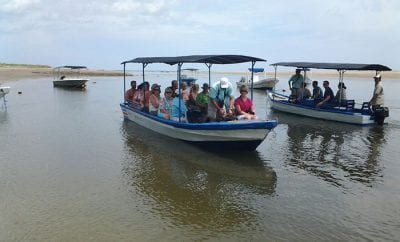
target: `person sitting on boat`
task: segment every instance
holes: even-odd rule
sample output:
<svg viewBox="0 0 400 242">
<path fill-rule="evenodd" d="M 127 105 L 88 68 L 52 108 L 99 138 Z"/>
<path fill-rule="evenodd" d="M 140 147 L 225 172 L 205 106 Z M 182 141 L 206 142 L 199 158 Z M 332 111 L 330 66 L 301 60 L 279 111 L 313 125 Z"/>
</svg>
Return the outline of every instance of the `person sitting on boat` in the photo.
<svg viewBox="0 0 400 242">
<path fill-rule="evenodd" d="M 203 91 L 197 95 L 196 100 L 196 104 L 200 109 L 203 115 L 207 115 L 207 112 L 209 100 L 209 85 L 206 83 L 205 82 L 202 86 Z"/>
<path fill-rule="evenodd" d="M 173 96 L 173 91 L 171 87 L 167 87 L 165 90 L 164 94 L 164 98 L 162 98 L 162 100 L 159 106 L 159 109 L 158 116 L 165 119 L 170 119 L 171 115 L 173 99 L 172 94 Z"/>
<path fill-rule="evenodd" d="M 150 94 L 151 94 L 149 90 L 150 85 L 149 82 L 143 82 L 142 85 L 140 96 L 139 95 L 140 101 L 140 108 L 147 112 L 149 111 L 149 102 Z"/>
<path fill-rule="evenodd" d="M 312 99 L 315 99 L 313 100 L 318 101 L 322 99 L 323 97 L 323 93 L 322 89 L 318 86 L 318 81 L 313 81 L 312 84 L 313 88 Z"/>
<path fill-rule="evenodd" d="M 187 108 L 183 99 L 183 94 L 179 95 L 173 98 L 172 105 L 170 120 L 177 121 L 186 121 L 186 118 Z"/>
<path fill-rule="evenodd" d="M 300 88 L 302 83 L 304 82 L 304 78 L 302 74 L 301 73 L 301 69 L 297 68 L 295 73 L 289 80 L 288 82 L 290 90 L 291 90 L 291 95 L 292 95 L 295 100 L 299 94 L 297 93 Z"/>
<path fill-rule="evenodd" d="M 323 80 L 323 86 L 325 90 L 324 93 L 323 100 L 318 103 L 317 103 L 316 107 L 318 108 L 322 106 L 330 106 L 334 101 L 334 95 L 332 90 L 329 86 L 329 81 L 325 80 L 324 82 Z"/>
<path fill-rule="evenodd" d="M 140 105 L 140 101 L 142 97 L 142 95 L 143 83 L 142 83 L 138 85 L 136 91 L 133 96 L 133 98 L 131 102 L 129 102 L 130 105 L 139 109 L 141 108 Z"/>
<path fill-rule="evenodd" d="M 157 115 L 158 113 L 159 107 L 162 100 L 161 96 L 160 95 L 161 92 L 160 85 L 156 84 L 153 84 L 151 87 L 151 93 L 149 99 L 149 113 L 153 115 Z"/>
<path fill-rule="evenodd" d="M 375 85 L 373 95 L 369 102 L 369 106 L 373 108 L 371 109 L 374 111 L 379 107 L 383 107 L 384 105 L 384 96 L 383 87 L 381 83 L 381 76 L 382 75 L 378 74 L 374 77 Z"/>
<path fill-rule="evenodd" d="M 338 85 L 338 90 L 335 96 L 335 100 L 338 104 L 341 103 L 345 103 L 347 98 L 346 91 L 346 87 L 344 83 L 342 82 L 341 81 Z"/>
<path fill-rule="evenodd" d="M 226 77 L 222 77 L 220 81 L 218 81 L 211 86 L 209 93 L 209 97 L 208 110 L 207 109 L 209 119 L 212 121 L 225 118 L 226 115 L 233 116 L 233 107 L 234 101 L 233 86 Z"/>
<path fill-rule="evenodd" d="M 185 82 L 181 82 L 181 93 L 183 97 L 183 99 L 186 103 L 188 101 L 189 97 L 189 91 L 187 87 L 187 83 Z"/>
<path fill-rule="evenodd" d="M 125 101 L 128 102 L 132 102 L 134 101 L 134 97 L 136 92 L 137 91 L 136 86 L 137 85 L 135 80 L 132 80 L 130 84 L 131 86 L 131 88 L 126 91 L 125 94 Z"/>
<path fill-rule="evenodd" d="M 236 110 L 236 118 L 240 120 L 242 119 L 246 119 L 250 120 L 253 119 L 257 119 L 257 117 L 255 113 L 254 105 L 251 99 L 247 97 L 248 91 L 248 89 L 246 85 L 242 85 L 240 88 L 240 95 L 239 97 L 235 99 L 234 103 Z"/>
<path fill-rule="evenodd" d="M 198 105 L 197 107 L 196 99 L 198 95 L 199 87 L 199 85 L 197 84 L 193 84 L 191 87 L 190 92 L 187 97 L 186 104 L 186 105 L 189 110 L 192 109 L 199 109 Z M 185 95 L 184 98 L 185 100 Z"/>
<path fill-rule="evenodd" d="M 307 88 L 306 87 L 307 84 L 304 82 L 303 82 L 297 92 L 297 97 L 296 101 L 298 102 L 302 102 L 304 100 L 311 98 L 312 95 L 311 94 L 310 90 Z"/>
<path fill-rule="evenodd" d="M 173 94 L 172 96 L 174 97 L 178 95 L 178 86 L 179 88 L 178 81 L 176 80 L 172 80 L 171 83 L 171 89 L 173 90 Z"/>
</svg>

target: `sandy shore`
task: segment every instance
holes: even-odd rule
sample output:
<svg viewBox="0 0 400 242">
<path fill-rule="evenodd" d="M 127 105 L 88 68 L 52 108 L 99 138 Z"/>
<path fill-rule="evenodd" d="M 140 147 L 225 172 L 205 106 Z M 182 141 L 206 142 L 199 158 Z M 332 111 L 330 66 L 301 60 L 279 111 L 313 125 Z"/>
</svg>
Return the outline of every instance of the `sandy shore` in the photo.
<svg viewBox="0 0 400 242">
<path fill-rule="evenodd" d="M 1 83 L 21 80 L 26 79 L 45 78 L 53 77 L 52 68 L 16 68 L 18 67 L 10 68 L 5 67 L 0 69 L 0 81 Z M 100 70 L 82 70 L 81 73 L 87 76 L 123 76 L 123 71 Z M 314 78 L 318 79 L 323 78 L 338 78 L 338 73 L 335 71 L 320 71 L 316 70 L 308 73 L 312 80 Z M 348 77 L 371 78 L 375 75 L 375 71 L 349 71 L 345 73 L 345 78 Z M 400 72 L 396 71 L 389 72 L 381 72 L 383 79 L 396 79 L 400 80 Z M 278 77 L 287 76 L 294 74 L 292 71 L 281 71 L 276 73 Z M 244 75 L 245 77 L 246 73 L 244 72 L 237 72 L 234 71 L 230 72 L 216 72 L 216 73 Z M 266 77 L 274 77 L 274 72 L 268 72 Z M 71 73 L 71 72 L 67 70 L 62 73 L 63 75 L 67 75 Z M 264 73 L 259 73 L 259 75 L 264 75 Z M 200 75 L 203 72 L 199 72 Z"/>
<path fill-rule="evenodd" d="M 8 82 L 21 80 L 26 79 L 33 79 L 47 77 L 53 77 L 53 68 L 22 68 L 24 67 L 19 68 L 15 67 L 16 68 L 9 68 L 5 67 L 0 69 L 0 82 L 5 83 L 3 82 Z M 122 76 L 124 72 L 120 71 L 100 70 L 82 70 L 81 73 L 86 76 Z M 63 75 L 71 74 L 71 71 L 62 71 Z"/>
</svg>

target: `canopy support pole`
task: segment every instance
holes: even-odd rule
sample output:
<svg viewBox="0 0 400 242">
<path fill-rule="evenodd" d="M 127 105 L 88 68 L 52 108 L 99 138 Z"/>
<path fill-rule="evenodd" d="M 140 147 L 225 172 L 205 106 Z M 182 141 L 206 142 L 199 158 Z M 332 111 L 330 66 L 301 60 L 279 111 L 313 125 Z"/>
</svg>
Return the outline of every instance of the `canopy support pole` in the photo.
<svg viewBox="0 0 400 242">
<path fill-rule="evenodd" d="M 183 64 L 181 61 L 180 63 L 178 63 L 177 73 L 178 85 L 178 98 L 179 114 L 179 122 L 181 122 L 181 68 Z"/>
<path fill-rule="evenodd" d="M 253 102 L 253 86 L 254 70 L 254 66 L 256 62 L 254 61 L 250 62 L 252 63 L 251 70 L 251 99 Z"/>
<path fill-rule="evenodd" d="M 274 83 L 275 83 L 273 87 L 273 90 L 275 93 L 276 89 L 276 85 L 277 71 L 277 67 L 275 64 L 274 69 L 275 69 L 274 74 Z"/>
<path fill-rule="evenodd" d="M 204 64 L 208 67 L 209 81 L 208 82 L 210 88 L 211 85 L 211 75 L 210 71 L 212 64 L 210 63 L 206 63 Z"/>
<path fill-rule="evenodd" d="M 125 98 L 126 86 L 126 63 L 124 63 L 123 66 L 124 77 L 123 78 L 124 82 L 123 89 L 124 87 L 123 92 L 124 99 L 126 102 Z"/>
<path fill-rule="evenodd" d="M 149 64 L 147 63 L 142 63 L 142 79 L 143 79 L 142 83 L 146 82 L 145 81 L 145 67 Z M 146 107 L 148 104 L 146 102 L 146 90 L 141 90 L 143 91 L 144 103 L 144 112 L 146 112 Z"/>
</svg>

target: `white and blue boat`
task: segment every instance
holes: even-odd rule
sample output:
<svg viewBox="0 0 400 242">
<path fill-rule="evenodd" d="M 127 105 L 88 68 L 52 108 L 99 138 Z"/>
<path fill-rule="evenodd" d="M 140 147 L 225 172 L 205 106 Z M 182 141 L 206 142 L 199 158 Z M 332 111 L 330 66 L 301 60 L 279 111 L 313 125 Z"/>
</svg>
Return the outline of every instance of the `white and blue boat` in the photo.
<svg viewBox="0 0 400 242">
<path fill-rule="evenodd" d="M 360 107 L 355 107 L 355 100 L 338 100 L 338 105 L 334 105 L 320 108 L 316 108 L 316 103 L 313 99 L 304 100 L 300 102 L 294 102 L 290 96 L 274 91 L 267 91 L 268 101 L 271 109 L 292 114 L 314 118 L 359 125 L 383 124 L 385 119 L 388 115 L 388 108 L 386 107 L 374 112 L 370 109 L 368 102 L 363 102 Z M 278 66 L 293 67 L 298 68 L 303 70 L 305 74 L 304 78 L 307 78 L 306 74 L 309 69 L 318 69 L 337 70 L 339 73 L 339 83 L 343 83 L 344 72 L 349 70 L 366 71 L 375 71 L 377 75 L 380 71 L 392 71 L 389 67 L 377 64 L 362 64 L 340 63 L 325 63 L 303 62 L 279 62 L 279 63 L 270 64 L 275 67 L 275 73 Z"/>
<path fill-rule="evenodd" d="M 260 73 L 264 72 L 264 77 L 257 75 L 249 75 L 253 77 L 250 80 L 248 73 L 247 74 L 245 78 L 244 76 L 240 79 L 241 80 L 236 82 L 237 87 L 239 88 L 243 85 L 247 85 L 250 89 L 251 85 L 253 89 L 272 90 L 276 85 L 279 81 L 276 77 L 267 78 L 266 73 L 263 68 L 248 68 L 249 73 Z"/>
<path fill-rule="evenodd" d="M 195 144 L 202 147 L 223 150 L 254 150 L 266 138 L 268 134 L 277 124 L 276 120 L 231 121 L 199 123 L 189 123 L 181 121 L 176 121 L 168 120 L 152 115 L 133 106 L 126 102 L 120 104 L 125 119 L 132 121 L 143 127 L 173 138 Z M 209 73 L 209 84 L 211 79 L 211 74 L 210 69 L 213 64 L 231 64 L 251 62 L 253 68 L 256 61 L 264 61 L 266 60 L 254 57 L 238 55 L 193 55 L 189 56 L 167 57 L 142 57 L 122 62 L 124 69 L 124 74 L 126 74 L 126 65 L 132 63 L 142 64 L 143 80 L 144 81 L 145 68 L 148 64 L 155 63 L 162 63 L 172 65 L 177 65 L 178 79 L 180 79 L 181 66 L 185 63 L 203 63 L 208 67 Z M 126 75 L 124 75 L 124 92 L 126 84 Z M 253 93 L 251 91 L 251 98 Z"/>
</svg>

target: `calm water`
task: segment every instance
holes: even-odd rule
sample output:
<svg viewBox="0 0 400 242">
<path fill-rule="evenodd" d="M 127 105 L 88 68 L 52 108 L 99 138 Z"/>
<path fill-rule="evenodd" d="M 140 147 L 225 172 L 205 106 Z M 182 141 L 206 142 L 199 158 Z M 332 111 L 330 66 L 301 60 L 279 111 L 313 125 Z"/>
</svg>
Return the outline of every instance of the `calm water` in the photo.
<svg viewBox="0 0 400 242">
<path fill-rule="evenodd" d="M 198 148 L 157 134 L 124 120 L 119 107 L 123 91 L 121 78 L 92 78 L 85 92 L 53 88 L 50 79 L 21 81 L 8 83 L 13 88 L 8 97 L 8 109 L 0 111 L 0 241 L 180 241 L 184 240 L 267 241 L 273 240 L 308 241 L 357 240 L 400 241 L 400 151 L 400 98 L 396 93 L 400 88 L 400 81 L 384 80 L 387 104 L 390 108 L 390 124 L 383 127 L 359 127 L 315 120 L 269 111 L 264 92 L 255 91 L 255 100 L 259 117 L 277 117 L 280 123 L 255 152 L 237 153 L 209 153 Z M 355 79 L 347 83 L 348 95 L 360 102 L 369 98 L 373 88 L 373 80 Z M 165 87 L 174 76 L 150 75 L 148 80 L 157 80 Z M 286 81 L 281 81 L 277 89 L 287 88 Z"/>
</svg>

